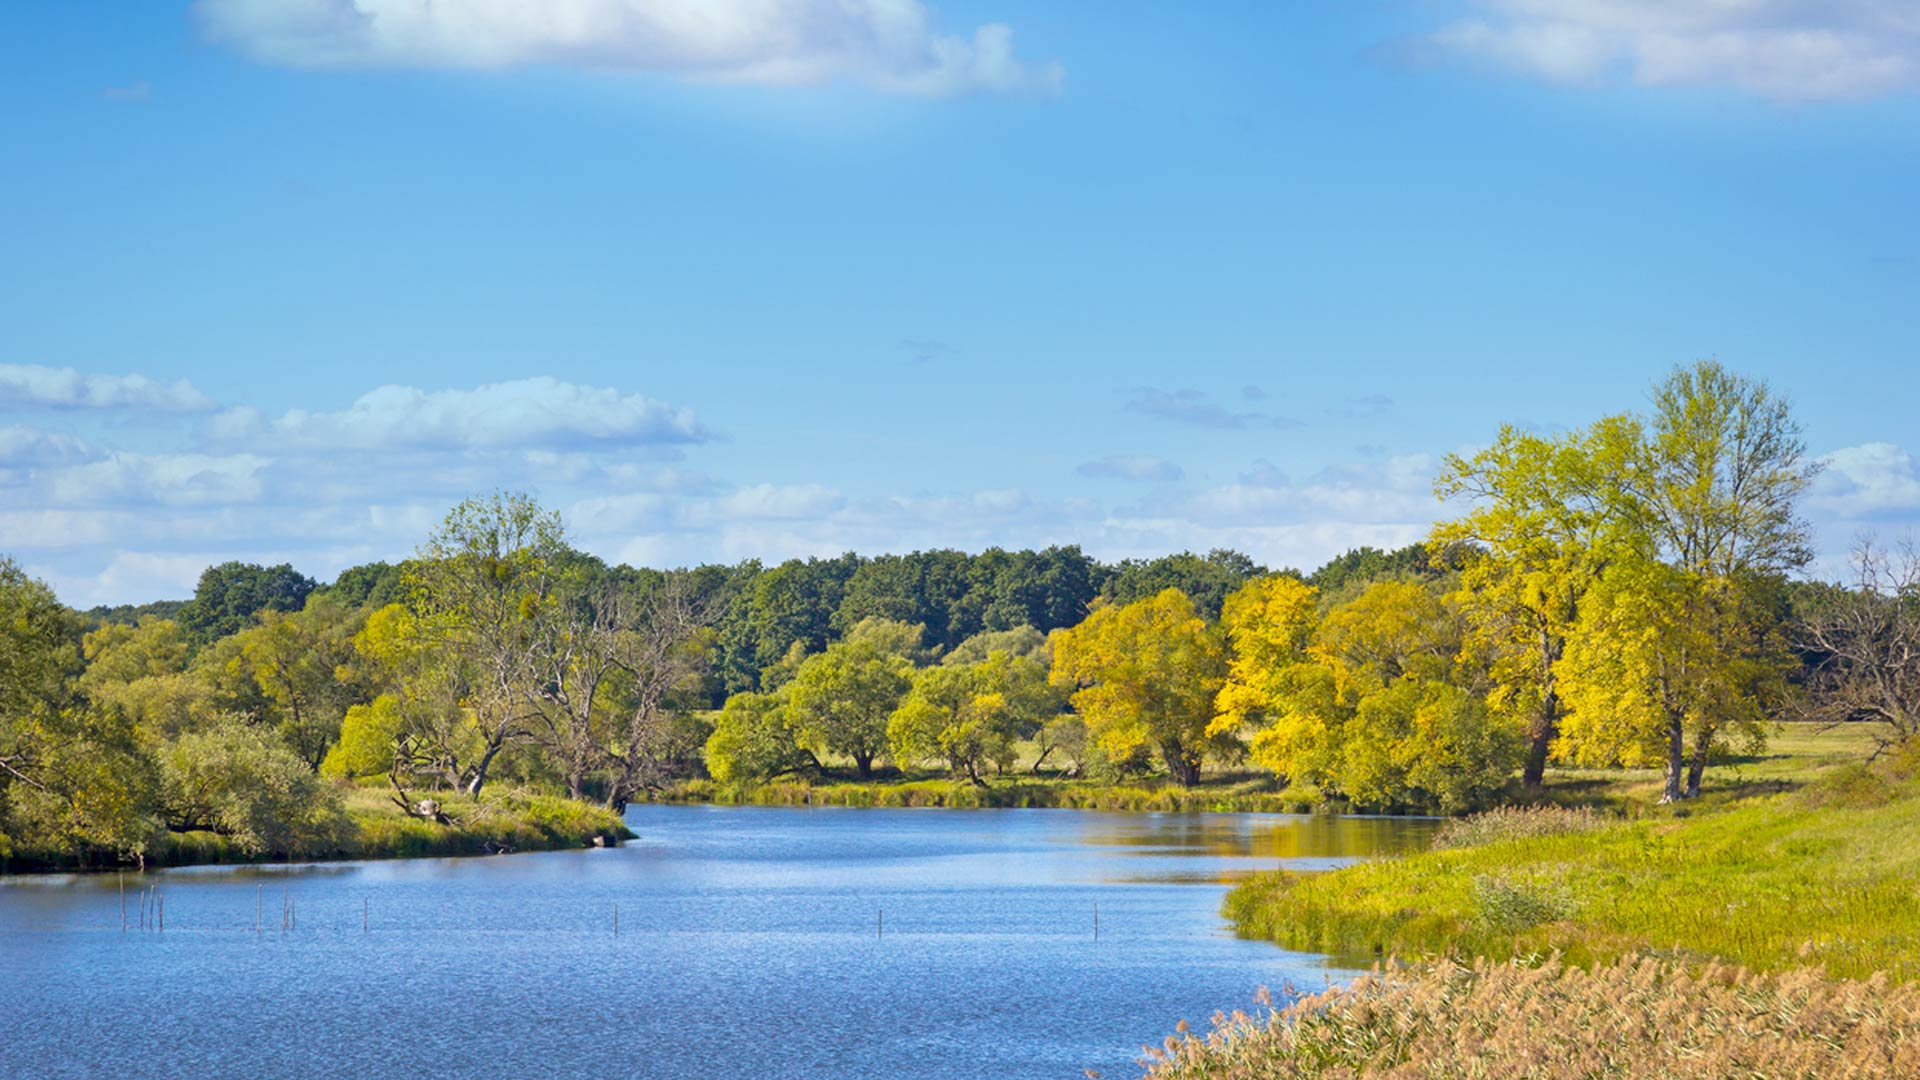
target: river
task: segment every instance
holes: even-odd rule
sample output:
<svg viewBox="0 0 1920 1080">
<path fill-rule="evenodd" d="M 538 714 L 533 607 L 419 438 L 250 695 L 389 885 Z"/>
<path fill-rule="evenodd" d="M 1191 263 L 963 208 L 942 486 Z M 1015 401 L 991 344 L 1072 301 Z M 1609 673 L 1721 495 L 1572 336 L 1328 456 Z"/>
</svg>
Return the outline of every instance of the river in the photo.
<svg viewBox="0 0 1920 1080">
<path fill-rule="evenodd" d="M 635 806 L 627 817 L 639 838 L 620 848 L 483 857 L 242 868 L 185 868 L 142 874 L 0 876 L 0 1077 L 212 1078 L 782 1080 L 786 1078 L 992 1080 L 1138 1076 L 1141 1044 L 1159 1042 L 1182 1018 L 1201 1028 L 1215 1011 L 1250 1007 L 1258 987 L 1315 989 L 1350 974 L 1324 959 L 1235 938 L 1218 913 L 1227 885 L 1258 868 L 1322 869 L 1426 844 L 1435 824 L 1424 820 L 1279 815 Z M 139 928 L 142 891 L 155 886 L 164 904 L 165 930 Z"/>
</svg>

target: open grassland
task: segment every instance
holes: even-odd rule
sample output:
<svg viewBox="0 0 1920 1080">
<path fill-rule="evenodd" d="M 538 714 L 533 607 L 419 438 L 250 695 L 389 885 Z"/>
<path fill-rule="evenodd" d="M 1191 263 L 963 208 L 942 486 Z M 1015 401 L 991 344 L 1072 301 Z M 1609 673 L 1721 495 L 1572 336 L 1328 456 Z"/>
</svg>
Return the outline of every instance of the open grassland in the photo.
<svg viewBox="0 0 1920 1080">
<path fill-rule="evenodd" d="M 1764 971 L 1817 963 L 1836 976 L 1864 976 L 1880 970 L 1903 982 L 1920 976 L 1920 782 L 1900 769 L 1829 762 L 1822 736 L 1803 732 L 1799 757 L 1762 763 L 1771 775 L 1698 805 L 1625 819 L 1578 811 L 1511 812 L 1468 821 L 1444 832 L 1432 851 L 1316 875 L 1262 874 L 1230 894 L 1226 910 L 1241 931 L 1295 948 L 1351 957 L 1468 955 L 1501 958 L 1562 954 L 1572 964 L 1605 962 L 1627 954 L 1653 952 L 1685 959 L 1715 958 Z"/>
<path fill-rule="evenodd" d="M 1836 981 L 1810 969 L 1761 976 L 1711 963 L 1695 969 L 1671 960 L 1640 958 L 1584 969 L 1554 960 L 1532 967 L 1481 960 L 1468 966 L 1446 961 L 1419 971 L 1384 969 L 1351 985 L 1300 1000 L 1274 1015 L 1219 1017 L 1210 1034 L 1170 1037 L 1150 1065 L 1150 1080 L 1543 1080 L 1617 1078 L 1640 1080 L 1863 1080 L 1920 1076 L 1920 987 L 1885 981 Z"/>
</svg>

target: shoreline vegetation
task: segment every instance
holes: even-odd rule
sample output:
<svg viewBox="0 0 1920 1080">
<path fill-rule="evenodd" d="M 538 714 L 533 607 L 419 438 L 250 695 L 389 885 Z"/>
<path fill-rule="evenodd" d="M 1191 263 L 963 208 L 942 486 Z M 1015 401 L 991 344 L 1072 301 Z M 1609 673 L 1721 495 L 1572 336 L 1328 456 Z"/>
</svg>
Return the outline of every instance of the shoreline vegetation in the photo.
<svg viewBox="0 0 1920 1080">
<path fill-rule="evenodd" d="M 1449 822 L 1429 850 L 1311 875 L 1260 874 L 1230 892 L 1224 911 L 1240 934 L 1373 966 L 1354 984 L 1246 1013 L 1218 1016 L 1204 1034 L 1183 1026 L 1145 1058 L 1150 1080 L 1308 1080 L 1319 1077 L 1669 1077 L 1682 1080 L 1752 1077 L 1820 1080 L 1920 1075 L 1920 756 L 1912 747 L 1868 761 L 1886 733 L 1865 724 L 1835 728 L 1807 726 L 1775 733 L 1773 749 L 1693 805 L 1678 808 L 1645 801 L 1658 775 L 1561 778 L 1585 806 L 1547 804 L 1490 811 Z"/>
</svg>

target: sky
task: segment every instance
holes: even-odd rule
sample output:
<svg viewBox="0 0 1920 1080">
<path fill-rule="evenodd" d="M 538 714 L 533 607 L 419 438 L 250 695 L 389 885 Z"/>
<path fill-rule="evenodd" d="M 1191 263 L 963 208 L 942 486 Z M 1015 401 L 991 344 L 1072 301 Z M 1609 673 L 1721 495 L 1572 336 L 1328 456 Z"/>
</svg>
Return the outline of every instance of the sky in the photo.
<svg viewBox="0 0 1920 1080">
<path fill-rule="evenodd" d="M 1232 546 L 1271 566 L 1311 567 L 1352 546 L 1411 543 L 1441 514 L 1431 480 L 1444 456 L 1486 445 L 1504 423 L 1557 431 L 1646 405 L 1651 385 L 1675 366 L 1711 356 L 1789 396 L 1825 471 L 1805 504 L 1829 575 L 1863 533 L 1896 540 L 1919 523 L 1920 3 L 1905 0 L 1310 0 L 1282 4 L 913 0 L 122 0 L 15 0 L 0 20 L 0 550 L 79 606 L 184 597 L 209 563 L 286 561 L 324 581 L 354 563 L 407 556 L 459 499 L 521 489 L 562 512 L 576 544 L 636 566 L 1067 542 L 1109 559 Z"/>
</svg>

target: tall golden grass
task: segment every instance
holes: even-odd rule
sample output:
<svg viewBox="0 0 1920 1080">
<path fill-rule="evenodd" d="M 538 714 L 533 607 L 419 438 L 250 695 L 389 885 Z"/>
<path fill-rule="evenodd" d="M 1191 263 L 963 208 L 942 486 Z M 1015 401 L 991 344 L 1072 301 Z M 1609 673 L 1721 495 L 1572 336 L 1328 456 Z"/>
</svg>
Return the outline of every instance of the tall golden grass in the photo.
<svg viewBox="0 0 1920 1080">
<path fill-rule="evenodd" d="M 1668 959 L 1629 957 L 1588 970 L 1552 959 L 1538 965 L 1484 960 L 1467 965 L 1447 959 L 1416 970 L 1377 968 L 1371 975 L 1261 1015 L 1217 1016 L 1209 1034 L 1181 1033 L 1149 1053 L 1149 1080 L 1682 1080 L 1891 1080 L 1920 1077 L 1920 986 L 1894 984 L 1880 974 L 1858 981 L 1836 980 L 1813 968 L 1761 975 L 1715 962 L 1691 966 Z"/>
</svg>

